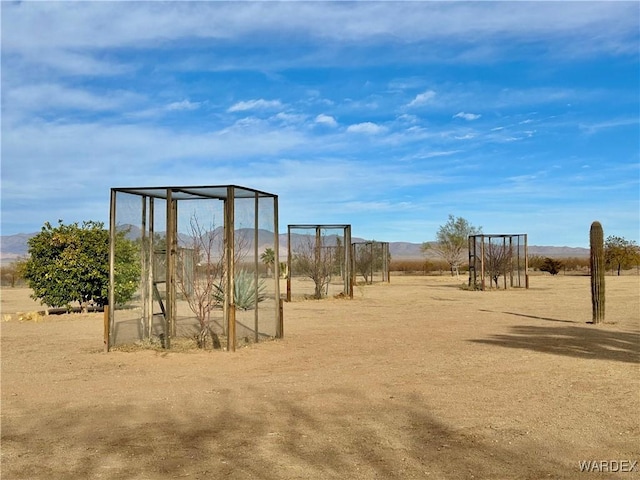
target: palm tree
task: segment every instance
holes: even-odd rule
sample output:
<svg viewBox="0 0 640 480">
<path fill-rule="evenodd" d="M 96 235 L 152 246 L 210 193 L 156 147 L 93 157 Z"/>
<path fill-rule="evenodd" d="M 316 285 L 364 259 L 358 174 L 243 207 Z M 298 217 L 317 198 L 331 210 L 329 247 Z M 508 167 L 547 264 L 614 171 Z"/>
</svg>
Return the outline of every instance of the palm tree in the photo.
<svg viewBox="0 0 640 480">
<path fill-rule="evenodd" d="M 267 271 L 269 276 L 273 275 L 272 274 L 272 267 L 274 266 L 275 262 L 275 251 L 271 248 L 266 248 L 265 250 L 260 257 L 261 261 L 267 266 Z"/>
</svg>

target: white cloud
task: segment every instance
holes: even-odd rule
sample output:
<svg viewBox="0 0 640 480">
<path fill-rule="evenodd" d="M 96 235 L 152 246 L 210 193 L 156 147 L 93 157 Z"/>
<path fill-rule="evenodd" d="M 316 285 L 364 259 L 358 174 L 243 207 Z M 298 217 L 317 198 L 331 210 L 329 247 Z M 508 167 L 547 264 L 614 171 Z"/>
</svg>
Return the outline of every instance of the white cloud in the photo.
<svg viewBox="0 0 640 480">
<path fill-rule="evenodd" d="M 487 61 L 518 55 L 517 43 L 533 41 L 551 55 L 573 58 L 577 56 L 595 56 L 603 52 L 614 55 L 637 55 L 638 8 L 635 2 L 414 2 L 403 2 L 401 7 L 393 2 L 145 2 L 116 2 L 74 2 L 72 9 L 63 2 L 2 2 L 2 33 L 3 67 L 21 71 L 26 78 L 44 75 L 114 76 L 144 71 L 145 66 L 138 63 L 139 55 L 129 57 L 120 53 L 130 47 L 164 56 L 160 62 L 178 69 L 203 71 L 245 69 L 273 72 L 291 67 L 333 65 L 342 61 L 343 48 L 332 48 L 338 44 L 347 48 L 360 45 L 382 46 L 375 58 L 364 56 L 353 59 L 354 64 L 382 64 L 411 49 L 393 48 L 393 42 L 440 43 L 441 49 L 420 49 L 420 61 L 441 59 L 470 62 Z M 189 52 L 178 57 L 170 55 L 172 43 L 180 44 L 188 38 L 205 44 L 223 39 L 234 45 L 244 45 L 259 37 L 265 48 L 249 55 L 217 55 L 214 62 L 209 54 Z M 288 37 L 300 38 L 320 48 L 303 56 L 283 54 L 280 44 L 268 42 Z M 421 100 L 416 98 L 411 106 L 417 106 Z"/>
<path fill-rule="evenodd" d="M 90 53 L 81 53 L 59 49 L 49 48 L 45 46 L 43 50 L 39 50 L 35 52 L 25 52 L 26 54 L 22 61 L 16 63 L 12 66 L 23 68 L 30 64 L 39 70 L 43 67 L 54 70 L 66 75 L 101 76 L 114 76 L 135 72 L 135 67 L 123 63 L 115 60 L 96 58 Z"/>
<path fill-rule="evenodd" d="M 468 121 L 471 121 L 479 119 L 482 116 L 479 114 L 467 113 L 463 112 L 459 112 L 452 117 L 455 118 L 459 118 L 464 119 Z"/>
<path fill-rule="evenodd" d="M 469 133 L 454 137 L 457 140 L 468 140 L 472 139 L 476 137 L 476 135 L 472 133 Z"/>
<path fill-rule="evenodd" d="M 270 120 L 278 121 L 282 124 L 293 125 L 298 125 L 303 123 L 307 120 L 308 116 L 304 114 L 292 113 L 284 112 L 280 112 L 270 118 Z"/>
<path fill-rule="evenodd" d="M 639 121 L 637 117 L 635 118 L 619 118 L 601 122 L 589 124 L 580 123 L 579 128 L 585 131 L 590 134 L 596 133 L 602 130 L 606 129 L 610 129 L 622 127 L 627 127 L 631 125 L 638 125 Z"/>
<path fill-rule="evenodd" d="M 227 112 L 236 112 L 252 110 L 262 110 L 267 109 L 282 108 L 282 103 L 278 100 L 272 100 L 256 99 L 254 100 L 244 101 L 240 101 L 228 108 Z"/>
<path fill-rule="evenodd" d="M 397 117 L 398 121 L 406 123 L 413 124 L 417 123 L 419 121 L 419 117 L 418 117 L 414 115 L 407 114 L 403 114 Z"/>
<path fill-rule="evenodd" d="M 391 213 L 401 211 L 405 212 L 409 209 L 415 208 L 412 203 L 399 201 L 395 202 L 387 200 L 388 201 L 379 201 L 375 200 L 367 201 L 356 200 L 343 203 L 343 208 L 351 214 L 363 213 L 364 212 L 369 212 L 378 214 L 382 212 L 389 212 Z"/>
<path fill-rule="evenodd" d="M 352 133 L 372 134 L 373 135 L 382 133 L 386 131 L 386 128 L 371 122 L 364 122 L 360 123 L 351 125 L 347 128 L 347 132 Z"/>
<path fill-rule="evenodd" d="M 319 114 L 315 119 L 315 123 L 326 125 L 332 127 L 336 127 L 338 124 L 334 117 L 327 115 L 323 114 Z"/>
<path fill-rule="evenodd" d="M 452 150 L 448 151 L 430 151 L 426 153 L 417 156 L 417 158 L 427 159 L 432 158 L 439 157 L 448 156 L 456 154 L 460 152 L 460 150 Z"/>
<path fill-rule="evenodd" d="M 170 111 L 182 111 L 186 110 L 188 111 L 197 109 L 201 106 L 201 102 L 192 102 L 186 99 L 179 102 L 174 102 L 167 105 L 166 109 Z"/>
<path fill-rule="evenodd" d="M 146 119 L 163 116 L 170 112 L 193 111 L 199 109 L 203 104 L 203 102 L 192 102 L 188 100 L 182 100 L 184 101 L 174 102 L 165 105 L 157 106 L 153 106 L 149 108 L 138 110 L 129 111 L 124 114 L 127 118 Z"/>
<path fill-rule="evenodd" d="M 424 92 L 417 95 L 408 105 L 408 107 L 415 107 L 424 105 L 428 103 L 436 96 L 436 92 L 432 90 L 428 90 Z"/>
<path fill-rule="evenodd" d="M 21 86 L 13 88 L 5 86 L 3 94 L 7 103 L 6 110 L 14 114 L 25 112 L 45 111 L 51 109 L 59 109 L 68 110 L 73 109 L 91 111 L 105 111 L 112 110 L 140 102 L 142 98 L 140 95 L 125 91 L 104 92 L 100 95 L 81 89 L 67 87 L 57 84 L 47 83 Z"/>
<path fill-rule="evenodd" d="M 9 198 L 8 191 L 4 189 L 5 182 L 10 180 L 24 184 L 24 190 L 35 198 L 39 198 L 37 191 L 50 181 L 46 180 L 60 175 L 71 180 L 77 178 L 86 180 L 88 170 L 93 170 L 97 176 L 104 176 L 107 182 L 129 183 L 129 176 L 142 179 L 153 171 L 162 171 L 175 162 L 185 165 L 195 159 L 215 158 L 217 163 L 232 162 L 239 158 L 245 159 L 253 156 L 282 155 L 300 145 L 314 144 L 299 132 L 286 129 L 271 128 L 264 122 L 248 125 L 235 125 L 231 128 L 210 132 L 179 133 L 166 128 L 135 125 L 110 125 L 102 123 L 80 124 L 36 123 L 26 126 L 19 126 L 3 134 L 3 162 L 2 166 L 3 200 Z M 210 164 L 202 165 L 196 163 L 197 170 L 190 171 L 196 178 L 203 174 L 200 168 L 208 169 Z M 31 181 L 35 176 L 39 181 Z"/>
<path fill-rule="evenodd" d="M 344 42 L 377 39 L 387 42 L 389 38 L 412 41 L 446 38 L 473 39 L 475 43 L 484 38 L 570 38 L 576 40 L 580 37 L 609 50 L 637 48 L 625 42 L 625 35 L 637 34 L 637 4 L 633 2 L 513 2 L 502 3 L 468 2 L 411 2 L 402 4 L 370 2 L 343 3 L 285 2 L 276 4 L 268 2 L 170 2 L 166 3 L 128 2 L 125 9 L 120 2 L 82 2 L 70 8 L 63 2 L 16 2 L 3 4 L 3 46 L 12 51 L 17 48 L 41 49 L 51 46 L 69 49 L 91 47 L 112 47 L 157 44 L 186 36 L 201 38 L 236 38 L 254 33 L 287 32 Z M 33 31 L 44 31 L 48 34 L 32 35 Z M 74 26 L 70 36 L 69 24 Z M 550 18 L 559 19 L 551 23 Z"/>
</svg>

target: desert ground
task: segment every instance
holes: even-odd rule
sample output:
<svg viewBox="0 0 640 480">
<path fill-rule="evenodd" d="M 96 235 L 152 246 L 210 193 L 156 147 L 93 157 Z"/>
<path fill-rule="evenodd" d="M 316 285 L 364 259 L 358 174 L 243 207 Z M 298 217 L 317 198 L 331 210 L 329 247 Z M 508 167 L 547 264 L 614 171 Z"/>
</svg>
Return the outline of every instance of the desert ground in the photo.
<svg viewBox="0 0 640 480">
<path fill-rule="evenodd" d="M 284 304 L 285 338 L 244 347 L 233 353 L 218 351 L 103 351 L 103 317 L 102 313 L 53 315 L 21 322 L 19 312 L 41 309 L 23 288 L 2 288 L 1 359 L 1 479 L 443 479 L 640 478 L 640 413 L 640 275 L 606 276 L 606 324 L 592 325 L 589 276 L 532 276 L 530 289 L 480 292 L 461 290 L 464 277 L 392 276 L 391 283 L 356 287 L 354 299 L 302 300 Z M 598 469 L 619 471 L 581 473 L 580 461 L 598 461 Z"/>
</svg>

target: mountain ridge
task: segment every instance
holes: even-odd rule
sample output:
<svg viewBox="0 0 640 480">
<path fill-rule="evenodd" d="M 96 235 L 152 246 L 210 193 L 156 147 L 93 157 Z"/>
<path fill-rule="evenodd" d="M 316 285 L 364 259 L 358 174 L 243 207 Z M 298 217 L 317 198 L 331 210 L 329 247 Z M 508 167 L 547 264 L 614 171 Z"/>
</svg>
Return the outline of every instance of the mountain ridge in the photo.
<svg viewBox="0 0 640 480">
<path fill-rule="evenodd" d="M 34 232 L 0 236 L 0 262 L 9 263 L 27 255 L 28 251 L 28 240 L 40 232 Z M 528 245 L 529 255 L 537 255 L 554 258 L 589 257 L 589 249 L 580 247 Z M 421 250 L 422 243 L 403 242 L 388 242 L 392 259 L 423 259 L 424 255 Z M 258 243 L 260 251 L 264 250 L 264 245 L 272 244 L 272 233 L 265 230 L 258 230 Z M 281 255 L 286 254 L 287 242 L 287 233 L 280 233 L 279 239 Z M 370 241 L 358 237 L 353 237 L 351 242 L 363 242 Z M 304 237 L 304 235 L 292 233 L 292 237 L 299 241 L 299 237 Z M 252 235 L 247 235 L 252 247 Z M 183 242 L 189 237 L 181 236 Z"/>
</svg>

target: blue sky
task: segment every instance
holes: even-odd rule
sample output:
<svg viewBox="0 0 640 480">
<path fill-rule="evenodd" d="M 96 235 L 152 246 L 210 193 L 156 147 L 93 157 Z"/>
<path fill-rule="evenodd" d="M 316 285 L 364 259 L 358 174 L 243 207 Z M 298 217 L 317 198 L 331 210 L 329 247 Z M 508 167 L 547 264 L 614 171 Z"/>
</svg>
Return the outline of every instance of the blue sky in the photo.
<svg viewBox="0 0 640 480">
<path fill-rule="evenodd" d="M 2 235 L 39 231 L 44 222 L 107 221 L 111 187 L 235 184 L 278 194 L 281 231 L 289 224 L 352 224 L 353 236 L 382 241 L 429 242 L 450 214 L 463 217 L 488 233 L 527 233 L 531 245 L 587 246 L 590 222 L 600 220 L 606 233 L 638 241 L 640 226 L 640 3 L 634 2 L 233 2 L 2 2 L 2 150 L 1 167 Z"/>
</svg>

